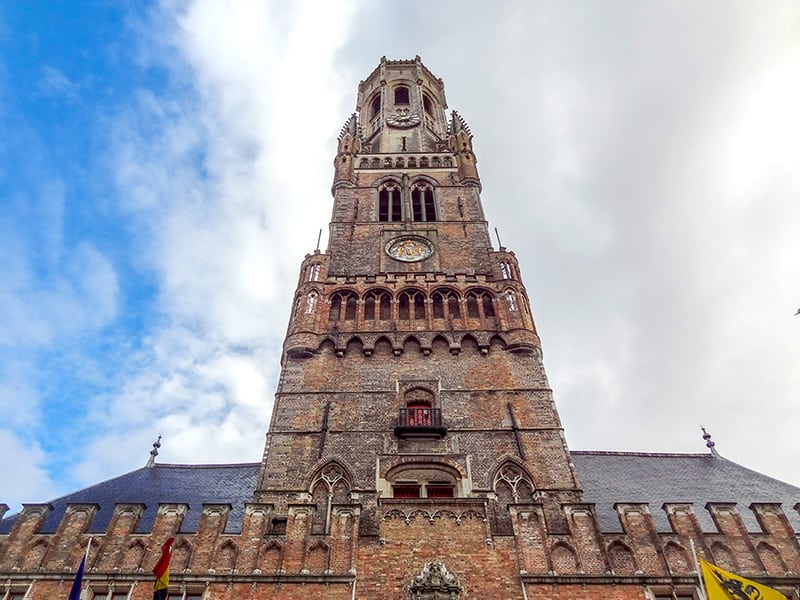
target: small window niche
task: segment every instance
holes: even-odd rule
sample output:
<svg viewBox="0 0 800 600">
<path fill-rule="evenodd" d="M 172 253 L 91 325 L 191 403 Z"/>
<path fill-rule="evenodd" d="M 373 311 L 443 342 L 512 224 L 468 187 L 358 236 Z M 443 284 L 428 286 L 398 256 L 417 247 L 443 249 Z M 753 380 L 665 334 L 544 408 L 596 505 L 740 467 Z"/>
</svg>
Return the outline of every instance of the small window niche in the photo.
<svg viewBox="0 0 800 600">
<path fill-rule="evenodd" d="M 394 101 L 395 105 L 407 105 L 410 103 L 410 99 L 409 88 L 405 86 L 397 86 L 394 90 Z"/>
<path fill-rule="evenodd" d="M 381 108 L 381 96 L 379 91 L 373 97 L 370 103 L 371 111 L 370 118 L 374 118 L 380 114 Z"/>
<path fill-rule="evenodd" d="M 433 115 L 433 103 L 431 99 L 427 94 L 423 94 L 423 108 L 425 113 Z"/>
</svg>

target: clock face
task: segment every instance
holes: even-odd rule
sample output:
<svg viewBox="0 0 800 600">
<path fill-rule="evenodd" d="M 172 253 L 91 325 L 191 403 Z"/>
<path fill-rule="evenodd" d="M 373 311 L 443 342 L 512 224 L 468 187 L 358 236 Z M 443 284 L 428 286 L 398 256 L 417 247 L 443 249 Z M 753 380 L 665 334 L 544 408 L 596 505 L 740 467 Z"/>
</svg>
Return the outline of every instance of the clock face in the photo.
<svg viewBox="0 0 800 600">
<path fill-rule="evenodd" d="M 417 115 L 409 113 L 408 109 L 399 109 L 395 115 L 387 116 L 386 123 L 391 127 L 403 129 L 414 127 L 420 123 L 420 119 Z"/>
<path fill-rule="evenodd" d="M 386 245 L 385 250 L 387 255 L 396 260 L 404 262 L 415 262 L 423 260 L 431 256 L 433 252 L 433 245 L 427 239 L 417 236 L 402 236 L 389 241 Z"/>
</svg>

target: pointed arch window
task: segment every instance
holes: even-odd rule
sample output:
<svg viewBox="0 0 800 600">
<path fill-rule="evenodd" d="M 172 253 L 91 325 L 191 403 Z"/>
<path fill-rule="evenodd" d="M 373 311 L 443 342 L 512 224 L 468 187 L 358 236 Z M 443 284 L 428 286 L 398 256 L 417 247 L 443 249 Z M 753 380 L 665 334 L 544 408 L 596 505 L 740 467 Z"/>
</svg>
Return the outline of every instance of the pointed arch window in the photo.
<svg viewBox="0 0 800 600">
<path fill-rule="evenodd" d="M 353 320 L 356 318 L 357 298 L 355 294 L 348 292 L 341 292 L 334 294 L 331 298 L 331 302 L 329 316 L 329 322 L 335 322 L 341 320 Z"/>
<path fill-rule="evenodd" d="M 431 222 L 437 220 L 436 213 L 433 189 L 428 183 L 415 183 L 411 189 L 413 220 L 417 222 Z"/>
<path fill-rule="evenodd" d="M 448 312 L 451 317 L 460 317 L 460 306 L 459 299 L 455 295 L 451 295 L 448 299 Z"/>
<path fill-rule="evenodd" d="M 333 503 L 343 503 L 348 501 L 351 485 L 348 477 L 344 470 L 339 464 L 331 463 L 320 470 L 312 482 L 310 489 L 312 500 L 316 507 L 312 524 L 312 530 L 316 533 L 330 533 L 332 507 Z"/>
<path fill-rule="evenodd" d="M 432 315 L 434 319 L 454 318 L 460 317 L 460 298 L 455 292 L 449 289 L 441 289 L 433 293 L 432 300 Z"/>
<path fill-rule="evenodd" d="M 475 293 L 469 293 L 467 296 L 467 314 L 468 318 L 479 318 L 480 316 L 477 297 Z"/>
<path fill-rule="evenodd" d="M 414 295 L 414 319 L 425 319 L 425 298 L 422 293 L 418 293 Z"/>
<path fill-rule="evenodd" d="M 494 317 L 495 315 L 494 304 L 492 295 L 488 293 L 483 293 L 482 299 L 483 313 L 485 317 Z"/>
<path fill-rule="evenodd" d="M 334 322 L 339 320 L 341 309 L 341 305 L 342 301 L 341 298 L 338 294 L 332 297 L 331 302 L 329 314 L 329 321 Z"/>
<path fill-rule="evenodd" d="M 378 214 L 380 222 L 397 222 L 402 221 L 402 208 L 401 187 L 395 182 L 388 182 L 379 187 L 379 205 Z"/>
<path fill-rule="evenodd" d="M 511 289 L 506 292 L 506 298 L 508 305 L 510 311 L 514 312 L 518 311 L 518 305 L 516 295 Z"/>
<path fill-rule="evenodd" d="M 354 320 L 356 317 L 357 303 L 357 299 L 353 294 L 347 297 L 345 308 L 345 320 Z"/>
<path fill-rule="evenodd" d="M 384 293 L 380 297 L 380 313 L 379 318 L 382 320 L 391 320 L 391 300 L 389 294 Z"/>
<path fill-rule="evenodd" d="M 364 305 L 364 320 L 375 320 L 375 298 L 374 294 L 370 294 L 365 298 Z"/>
<path fill-rule="evenodd" d="M 434 319 L 444 319 L 444 304 L 443 295 L 438 292 L 433 295 L 432 300 L 432 311 Z"/>
<path fill-rule="evenodd" d="M 411 319 L 424 320 L 426 316 L 425 311 L 425 295 L 420 292 L 408 291 L 402 293 L 399 298 L 399 306 L 398 315 L 400 319 Z"/>
<path fill-rule="evenodd" d="M 512 267 L 510 263 L 506 261 L 501 261 L 500 263 L 501 277 L 504 279 L 511 279 L 513 275 Z"/>
<path fill-rule="evenodd" d="M 310 314 L 314 312 L 316 307 L 317 299 L 318 298 L 316 292 L 310 292 L 307 297 L 306 306 L 306 314 Z"/>
<path fill-rule="evenodd" d="M 400 295 L 398 306 L 398 319 L 409 319 L 410 313 L 409 306 L 410 305 L 408 293 L 404 293 Z"/>
<path fill-rule="evenodd" d="M 307 281 L 318 281 L 319 279 L 321 268 L 321 263 L 313 263 L 308 267 L 307 274 Z"/>
</svg>

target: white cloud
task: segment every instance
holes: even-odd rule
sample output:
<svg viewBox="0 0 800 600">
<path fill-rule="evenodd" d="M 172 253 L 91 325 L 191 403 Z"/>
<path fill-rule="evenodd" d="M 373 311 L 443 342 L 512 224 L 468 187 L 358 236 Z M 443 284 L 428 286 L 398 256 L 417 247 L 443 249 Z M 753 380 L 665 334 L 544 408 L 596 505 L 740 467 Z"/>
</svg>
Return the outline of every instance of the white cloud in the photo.
<svg viewBox="0 0 800 600">
<path fill-rule="evenodd" d="M 165 47 L 149 48 L 144 58 L 169 69 L 173 85 L 163 93 L 140 91 L 137 103 L 115 124 L 112 135 L 121 203 L 138 224 L 144 265 L 158 275 L 160 321 L 130 365 L 121 393 L 95 401 L 91 419 L 104 423 L 107 433 L 95 440 L 78 473 L 86 482 L 131 464 L 131 456 L 140 456 L 143 465 L 155 434 L 164 434 L 160 460 L 178 462 L 259 460 L 279 367 L 280 339 L 285 331 L 288 307 L 302 256 L 313 248 L 315 229 L 325 225 L 329 210 L 330 165 L 337 122 L 345 119 L 344 91 L 334 77 L 336 48 L 346 36 L 350 9 L 345 5 L 263 3 L 237 4 L 209 1 L 168 6 L 147 24 L 165 26 L 146 38 L 168 40 L 174 54 L 159 54 Z M 319 131 L 330 132 L 327 143 L 319 143 Z"/>
<path fill-rule="evenodd" d="M 47 459 L 45 452 L 33 441 L 29 439 L 22 440 L 13 432 L 6 429 L 0 429 L 0 455 L 7 457 L 13 457 L 13 460 L 0 461 L 0 480 L 3 486 L 3 490 L 13 490 L 13 497 L 0 500 L 10 506 L 11 513 L 21 509 L 21 502 L 44 502 L 51 499 L 55 496 L 55 487 L 43 467 Z"/>
</svg>

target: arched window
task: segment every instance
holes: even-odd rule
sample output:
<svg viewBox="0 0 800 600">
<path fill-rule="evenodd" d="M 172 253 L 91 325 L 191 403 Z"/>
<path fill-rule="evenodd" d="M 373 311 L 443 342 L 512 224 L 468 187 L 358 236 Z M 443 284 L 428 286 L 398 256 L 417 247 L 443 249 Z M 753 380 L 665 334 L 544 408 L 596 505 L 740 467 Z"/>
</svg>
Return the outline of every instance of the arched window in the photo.
<svg viewBox="0 0 800 600">
<path fill-rule="evenodd" d="M 409 104 L 409 88 L 405 86 L 399 86 L 394 89 L 394 102 L 396 105 L 401 104 L 405 105 Z"/>
<path fill-rule="evenodd" d="M 501 277 L 504 279 L 511 279 L 513 271 L 512 272 L 512 267 L 510 263 L 505 261 L 501 261 L 500 263 Z"/>
<path fill-rule="evenodd" d="M 488 293 L 484 293 L 482 297 L 483 313 L 485 317 L 494 317 L 495 315 L 494 305 L 492 296 Z"/>
<path fill-rule="evenodd" d="M 391 484 L 393 497 L 398 498 L 452 498 L 457 497 L 459 493 L 460 475 L 454 468 L 441 464 L 420 464 L 410 463 L 393 469 L 387 476 Z"/>
<path fill-rule="evenodd" d="M 439 289 L 432 296 L 432 315 L 434 319 L 438 319 L 460 317 L 460 301 L 459 297 L 454 291 L 447 289 Z"/>
<path fill-rule="evenodd" d="M 476 293 L 472 292 L 467 295 L 466 301 L 467 305 L 467 316 L 470 318 L 479 318 L 480 316 L 477 297 L 476 298 Z"/>
<path fill-rule="evenodd" d="M 329 321 L 334 322 L 339 320 L 341 309 L 341 305 L 342 301 L 341 296 L 337 294 L 332 297 L 331 302 L 329 314 Z"/>
<path fill-rule="evenodd" d="M 414 295 L 414 319 L 425 319 L 425 298 L 422 293 L 418 293 Z"/>
<path fill-rule="evenodd" d="M 399 309 L 398 311 L 400 319 L 425 319 L 425 296 L 423 293 L 414 291 L 406 291 L 401 294 L 399 298 Z"/>
<path fill-rule="evenodd" d="M 335 294 L 331 297 L 331 305 L 329 315 L 329 321 L 333 322 L 341 320 L 354 320 L 356 316 L 357 298 L 352 292 L 343 291 Z"/>
<path fill-rule="evenodd" d="M 459 299 L 455 295 L 451 295 L 448 299 L 448 312 L 451 317 L 460 317 L 460 310 Z"/>
<path fill-rule="evenodd" d="M 518 311 L 518 306 L 516 296 L 513 290 L 508 290 L 506 293 L 506 298 L 508 305 L 510 311 L 514 312 Z"/>
<path fill-rule="evenodd" d="M 321 267 L 321 263 L 312 263 L 307 270 L 307 281 L 317 281 L 319 278 Z"/>
<path fill-rule="evenodd" d="M 425 112 L 429 114 L 433 114 L 433 103 L 429 96 L 427 94 L 423 94 L 423 107 Z"/>
<path fill-rule="evenodd" d="M 374 95 L 370 103 L 371 109 L 371 118 L 373 118 L 380 113 L 381 105 L 381 98 L 380 91 Z"/>
<path fill-rule="evenodd" d="M 345 309 L 345 320 L 353 320 L 356 318 L 357 300 L 353 294 L 347 297 Z"/>
<path fill-rule="evenodd" d="M 345 469 L 339 464 L 333 462 L 320 469 L 312 482 L 310 488 L 312 500 L 315 505 L 314 521 L 312 523 L 312 530 L 316 533 L 330 533 L 332 505 L 336 503 L 343 503 L 348 502 L 351 485 Z"/>
<path fill-rule="evenodd" d="M 389 294 L 384 293 L 380 297 L 380 320 L 390 320 L 392 317 L 391 312 L 391 300 Z"/>
<path fill-rule="evenodd" d="M 314 313 L 317 301 L 317 296 L 316 292 L 310 292 L 307 297 L 306 308 L 306 314 Z"/>
<path fill-rule="evenodd" d="M 408 293 L 404 293 L 399 296 L 398 311 L 398 319 L 409 319 L 410 315 L 410 311 L 409 308 L 410 304 L 409 297 Z"/>
<path fill-rule="evenodd" d="M 417 222 L 426 222 L 436 221 L 436 214 L 433 190 L 429 184 L 425 183 L 417 183 L 412 186 L 411 193 L 412 198 L 413 220 Z"/>
<path fill-rule="evenodd" d="M 379 207 L 378 214 L 380 222 L 398 222 L 402 220 L 402 211 L 401 188 L 396 182 L 388 182 L 379 187 Z"/>
<path fill-rule="evenodd" d="M 364 320 L 375 320 L 375 298 L 374 294 L 370 294 L 365 298 L 364 305 Z"/>
</svg>

